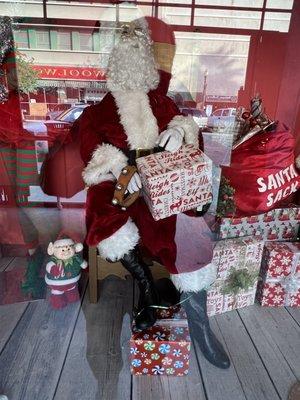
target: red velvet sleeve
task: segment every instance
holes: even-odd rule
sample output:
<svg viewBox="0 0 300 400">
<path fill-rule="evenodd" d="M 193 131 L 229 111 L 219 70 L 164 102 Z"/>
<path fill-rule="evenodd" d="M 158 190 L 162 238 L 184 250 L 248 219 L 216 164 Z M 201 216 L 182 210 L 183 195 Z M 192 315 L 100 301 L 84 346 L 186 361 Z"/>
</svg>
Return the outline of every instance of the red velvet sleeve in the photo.
<svg viewBox="0 0 300 400">
<path fill-rule="evenodd" d="M 87 107 L 80 118 L 79 125 L 79 129 L 80 151 L 81 157 L 85 165 L 91 160 L 92 154 L 98 145 L 102 143 L 101 132 L 97 132 L 94 126 L 95 120 L 93 115 L 95 110 L 91 107 Z"/>
</svg>

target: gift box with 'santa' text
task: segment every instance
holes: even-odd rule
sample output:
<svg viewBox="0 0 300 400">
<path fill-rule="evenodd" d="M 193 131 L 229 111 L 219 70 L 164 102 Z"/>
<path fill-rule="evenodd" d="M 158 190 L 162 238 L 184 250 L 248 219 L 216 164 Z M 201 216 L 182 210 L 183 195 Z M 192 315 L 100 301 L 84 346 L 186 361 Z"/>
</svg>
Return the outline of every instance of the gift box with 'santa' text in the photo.
<svg viewBox="0 0 300 400">
<path fill-rule="evenodd" d="M 143 189 L 143 195 L 152 215 L 155 220 L 163 219 L 171 215 L 176 214 L 199 207 L 211 202 L 212 198 L 212 162 L 201 150 L 196 148 L 192 145 L 184 145 L 177 152 L 173 153 L 166 151 L 139 158 L 136 161 L 138 170 L 142 181 Z"/>
<path fill-rule="evenodd" d="M 259 273 L 264 244 L 263 240 L 259 240 L 252 237 L 246 237 L 244 238 L 227 239 L 218 242 L 214 250 L 213 262 L 217 267 L 217 277 L 215 282 L 209 289 L 207 293 L 207 311 L 209 316 L 244 307 L 254 304 Z"/>
<path fill-rule="evenodd" d="M 300 242 L 270 242 L 265 245 L 265 249 L 261 271 L 261 280 L 258 285 L 257 296 L 258 301 L 264 306 L 287 306 L 300 307 Z"/>
</svg>

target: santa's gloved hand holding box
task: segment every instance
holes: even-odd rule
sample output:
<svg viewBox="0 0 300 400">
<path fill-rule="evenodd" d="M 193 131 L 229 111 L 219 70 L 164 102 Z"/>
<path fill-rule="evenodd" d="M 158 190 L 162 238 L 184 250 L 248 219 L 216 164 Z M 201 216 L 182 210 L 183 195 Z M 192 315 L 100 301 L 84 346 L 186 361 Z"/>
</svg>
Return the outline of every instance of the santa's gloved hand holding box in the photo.
<svg viewBox="0 0 300 400">
<path fill-rule="evenodd" d="M 175 152 L 166 151 L 139 158 L 136 160 L 143 187 L 143 192 L 144 198 L 154 219 L 158 220 L 208 204 L 212 201 L 212 161 L 199 149 L 192 145 L 184 145 Z"/>
<path fill-rule="evenodd" d="M 77 254 L 82 251 L 83 247 L 82 243 L 75 243 L 71 238 L 63 238 L 49 243 L 47 251 L 51 257 L 46 266 L 46 271 L 45 280 L 51 291 L 50 302 L 53 308 L 58 309 L 65 307 L 69 303 L 77 302 L 80 299 L 78 289 L 78 284 L 81 274 L 81 269 L 85 269 L 87 266 L 87 262 L 83 260 L 81 256 Z"/>
</svg>

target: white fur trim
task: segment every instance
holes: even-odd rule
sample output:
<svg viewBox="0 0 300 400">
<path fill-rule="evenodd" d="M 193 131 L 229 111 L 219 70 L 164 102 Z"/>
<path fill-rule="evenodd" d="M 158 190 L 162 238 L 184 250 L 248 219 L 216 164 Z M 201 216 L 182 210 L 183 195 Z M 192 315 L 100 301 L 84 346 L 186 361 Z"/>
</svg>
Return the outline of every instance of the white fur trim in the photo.
<svg viewBox="0 0 300 400">
<path fill-rule="evenodd" d="M 87 261 L 83 260 L 83 261 L 80 266 L 82 269 L 86 269 L 88 265 Z"/>
<path fill-rule="evenodd" d="M 158 137 L 159 131 L 157 121 L 152 112 L 147 93 L 137 90 L 133 91 L 128 91 L 124 92 L 120 91 L 114 91 L 112 94 L 116 102 L 121 123 L 123 126 L 127 136 L 127 140 L 130 149 L 142 148 L 147 149 L 153 148 Z"/>
<path fill-rule="evenodd" d="M 74 245 L 74 241 L 73 240 L 69 238 L 64 238 L 66 239 L 60 239 L 56 240 L 53 244 L 54 247 L 59 247 L 71 245 Z"/>
<path fill-rule="evenodd" d="M 119 169 L 126 165 L 128 160 L 125 154 L 120 150 L 114 146 L 109 144 L 103 144 L 98 146 L 94 152 L 90 161 L 84 170 L 82 175 L 84 181 L 88 186 L 97 184 L 102 182 L 106 180 L 114 180 L 115 178 L 111 172 L 115 169 Z"/>
<path fill-rule="evenodd" d="M 52 289 L 51 292 L 51 294 L 56 295 L 60 295 L 64 294 L 64 291 L 63 291 Z"/>
<path fill-rule="evenodd" d="M 192 144 L 198 147 L 199 140 L 198 138 L 199 132 L 199 128 L 191 116 L 187 116 L 177 115 L 169 122 L 168 127 L 168 128 L 179 127 L 183 129 L 184 131 L 184 139 L 186 144 Z"/>
<path fill-rule="evenodd" d="M 211 263 L 198 270 L 192 272 L 175 274 L 170 274 L 170 278 L 175 286 L 179 291 L 188 292 L 197 292 L 207 288 L 214 282 L 216 278 L 217 268 L 214 264 Z"/>
<path fill-rule="evenodd" d="M 109 259 L 114 262 L 120 259 L 131 250 L 135 248 L 139 240 L 139 236 L 138 229 L 132 220 L 129 218 L 125 225 L 124 225 L 117 231 L 114 234 L 100 242 L 97 247 L 100 254 L 102 258 Z"/>
<path fill-rule="evenodd" d="M 298 155 L 295 160 L 296 167 L 300 170 L 300 155 Z"/>
<path fill-rule="evenodd" d="M 77 282 L 80 278 L 81 274 L 80 274 L 75 277 L 70 279 L 58 280 L 51 279 L 46 276 L 48 275 L 45 275 L 45 281 L 48 285 L 57 286 L 61 286 Z"/>
<path fill-rule="evenodd" d="M 75 246 L 75 250 L 76 254 L 77 252 L 81 252 L 83 249 L 83 244 L 81 243 L 76 243 Z"/>
</svg>

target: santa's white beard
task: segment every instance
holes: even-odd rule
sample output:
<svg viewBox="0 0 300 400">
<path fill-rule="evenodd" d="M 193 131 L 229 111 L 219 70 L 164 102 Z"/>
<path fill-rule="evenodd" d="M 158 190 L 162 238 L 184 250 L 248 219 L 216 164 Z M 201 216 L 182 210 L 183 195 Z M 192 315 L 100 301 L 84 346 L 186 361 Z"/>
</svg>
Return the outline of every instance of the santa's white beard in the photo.
<svg viewBox="0 0 300 400">
<path fill-rule="evenodd" d="M 151 45 L 146 37 L 136 37 L 132 38 L 121 38 L 120 42 L 114 47 L 110 56 L 108 65 L 107 82 L 108 89 L 111 91 L 116 91 L 139 90 L 146 92 L 156 88 L 159 82 L 159 75 L 156 67 Z"/>
</svg>

